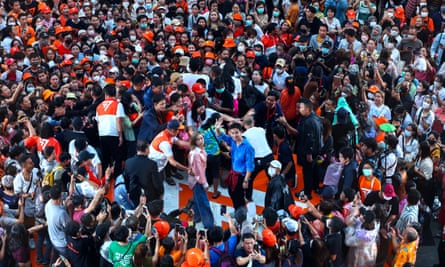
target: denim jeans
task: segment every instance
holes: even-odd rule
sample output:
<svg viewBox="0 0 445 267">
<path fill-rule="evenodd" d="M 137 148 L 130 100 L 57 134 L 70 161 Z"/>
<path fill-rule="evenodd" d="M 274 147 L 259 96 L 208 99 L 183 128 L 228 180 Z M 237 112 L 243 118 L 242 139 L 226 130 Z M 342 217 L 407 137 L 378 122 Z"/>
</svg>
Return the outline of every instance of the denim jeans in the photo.
<svg viewBox="0 0 445 267">
<path fill-rule="evenodd" d="M 37 232 L 38 235 L 36 245 L 37 259 L 39 259 L 43 262 L 49 263 L 51 253 L 52 245 L 50 241 L 47 229 L 43 229 Z M 43 251 L 43 244 L 46 239 L 47 243 L 45 248 L 45 251 Z"/>
<path fill-rule="evenodd" d="M 127 192 L 124 184 L 122 184 L 114 188 L 114 198 L 117 203 L 122 206 L 127 210 L 133 210 L 135 209 L 135 205 L 132 200 L 128 197 L 128 193 Z"/>
<path fill-rule="evenodd" d="M 194 187 L 193 190 L 193 197 L 194 203 L 193 208 L 195 215 L 195 221 L 202 221 L 203 225 L 208 229 L 213 226 L 214 226 L 214 220 L 213 215 L 208 198 L 207 193 L 202 184 L 197 183 Z"/>
</svg>

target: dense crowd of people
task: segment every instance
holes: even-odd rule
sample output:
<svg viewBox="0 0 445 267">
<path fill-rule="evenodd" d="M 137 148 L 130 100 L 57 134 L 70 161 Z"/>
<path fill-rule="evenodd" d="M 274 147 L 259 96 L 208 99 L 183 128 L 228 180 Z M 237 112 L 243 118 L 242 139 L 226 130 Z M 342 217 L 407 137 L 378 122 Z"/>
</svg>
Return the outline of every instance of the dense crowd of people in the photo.
<svg viewBox="0 0 445 267">
<path fill-rule="evenodd" d="M 445 163 L 445 3 L 433 0 L 255 0 L 251 1 L 213 0 L 109 0 L 9 0 L 0 2 L 0 123 L 0 266 L 113 266 L 117 267 L 280 266 L 415 266 L 417 249 L 423 242 L 422 232 L 436 219 L 445 232 L 444 181 Z M 183 179 L 194 193 L 186 206 L 164 212 L 165 189 L 176 184 Z M 221 188 L 226 188 L 235 212 L 212 210 L 209 200 L 221 198 Z M 269 178 L 263 203 L 255 199 L 254 181 L 261 171 Z M 439 265 L 445 266 L 445 237 L 444 233 L 438 247 Z M 265 207 L 262 212 L 254 216 L 251 211 L 256 205 Z M 221 225 L 215 214 L 220 213 L 228 223 Z M 302 169 L 302 178 L 296 174 L 297 166 Z"/>
</svg>

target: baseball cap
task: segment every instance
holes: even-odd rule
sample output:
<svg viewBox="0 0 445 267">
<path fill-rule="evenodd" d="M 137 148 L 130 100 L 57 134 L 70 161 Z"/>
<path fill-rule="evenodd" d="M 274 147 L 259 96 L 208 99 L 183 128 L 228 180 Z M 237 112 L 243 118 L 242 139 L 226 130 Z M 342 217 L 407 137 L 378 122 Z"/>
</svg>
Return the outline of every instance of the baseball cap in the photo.
<svg viewBox="0 0 445 267">
<path fill-rule="evenodd" d="M 278 65 L 282 67 L 286 66 L 286 61 L 282 58 L 278 58 L 275 64 L 276 65 Z"/>
<path fill-rule="evenodd" d="M 94 158 L 95 155 L 91 153 L 87 152 L 89 151 L 84 150 L 79 153 L 78 158 L 79 162 L 82 162 L 87 160 L 90 159 Z"/>
<path fill-rule="evenodd" d="M 173 130 L 177 130 L 179 128 L 180 124 L 180 122 L 178 120 L 174 119 L 172 120 L 170 120 L 167 124 L 167 128 Z"/>
<path fill-rule="evenodd" d="M 384 190 L 383 195 L 385 200 L 390 200 L 394 197 L 396 196 L 394 188 L 392 184 L 386 184 L 384 188 Z"/>
<path fill-rule="evenodd" d="M 276 235 L 268 228 L 265 228 L 262 232 L 263 245 L 267 247 L 273 247 L 276 245 L 277 241 Z"/>
<path fill-rule="evenodd" d="M 277 160 L 273 160 L 272 162 L 271 160 L 270 166 L 276 168 L 280 169 L 282 168 L 282 164 Z"/>
</svg>

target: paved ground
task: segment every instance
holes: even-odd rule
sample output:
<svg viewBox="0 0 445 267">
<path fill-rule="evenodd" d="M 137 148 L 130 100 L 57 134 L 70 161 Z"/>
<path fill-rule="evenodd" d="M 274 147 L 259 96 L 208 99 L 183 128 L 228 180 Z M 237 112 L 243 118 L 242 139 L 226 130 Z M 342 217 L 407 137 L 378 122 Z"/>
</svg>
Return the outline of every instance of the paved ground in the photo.
<svg viewBox="0 0 445 267">
<path fill-rule="evenodd" d="M 430 223 L 431 234 L 432 240 L 434 243 L 434 245 L 431 244 L 431 240 L 429 240 L 428 244 L 424 246 L 419 246 L 417 254 L 416 267 L 428 267 L 439 266 L 438 263 L 438 256 L 437 247 L 440 240 L 437 236 L 441 231 L 439 224 L 435 221 L 434 221 Z M 441 266 L 441 267 L 445 267 L 445 266 Z"/>
</svg>

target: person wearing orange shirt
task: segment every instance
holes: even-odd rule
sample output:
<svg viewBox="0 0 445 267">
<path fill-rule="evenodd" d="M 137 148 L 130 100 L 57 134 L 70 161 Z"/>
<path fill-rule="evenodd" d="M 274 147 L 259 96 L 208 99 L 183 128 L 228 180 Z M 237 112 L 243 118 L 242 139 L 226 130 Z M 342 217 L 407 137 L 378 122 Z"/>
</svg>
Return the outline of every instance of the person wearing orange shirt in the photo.
<svg viewBox="0 0 445 267">
<path fill-rule="evenodd" d="M 416 230 L 412 227 L 407 227 L 403 232 L 401 236 L 398 236 L 394 228 L 391 228 L 391 239 L 394 251 L 396 252 L 394 260 L 394 267 L 399 267 L 406 266 L 403 264 L 408 263 L 415 264 L 416 260 L 416 254 L 418 246 L 418 234 Z M 399 241 L 398 239 L 402 239 Z"/>
<path fill-rule="evenodd" d="M 416 22 L 419 17 L 422 19 L 423 23 L 422 28 L 432 33 L 434 32 L 434 24 L 433 20 L 429 17 L 429 13 L 428 8 L 429 7 L 425 6 L 421 8 L 420 11 L 419 15 L 412 18 L 410 22 L 410 26 L 415 26 Z"/>
<path fill-rule="evenodd" d="M 71 32 L 67 32 L 63 34 L 63 42 L 57 47 L 57 51 L 60 56 L 64 56 L 66 54 L 70 54 L 71 52 L 71 47 L 73 44 L 73 38 Z"/>
<path fill-rule="evenodd" d="M 18 19 L 19 14 L 23 13 L 24 12 L 21 8 L 21 5 L 19 0 L 14 0 L 12 4 L 11 5 L 11 10 L 8 14 L 8 16 L 12 16 L 16 19 Z"/>
<path fill-rule="evenodd" d="M 365 200 L 367 195 L 372 191 L 380 191 L 381 189 L 381 184 L 379 180 L 373 175 L 373 171 L 374 167 L 372 163 L 368 161 L 364 163 L 362 171 L 363 175 L 362 174 L 359 178 L 359 184 L 358 184 L 361 200 L 363 203 Z"/>
<path fill-rule="evenodd" d="M 18 15 L 18 19 L 20 26 L 18 26 L 18 31 L 19 35 L 24 43 L 26 44 L 28 40 L 34 37 L 35 36 L 35 32 L 33 28 L 32 27 L 28 25 L 28 16 L 29 14 L 25 12 L 22 13 Z"/>
</svg>

